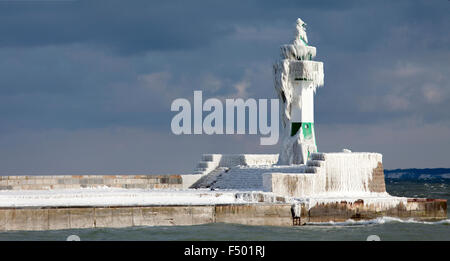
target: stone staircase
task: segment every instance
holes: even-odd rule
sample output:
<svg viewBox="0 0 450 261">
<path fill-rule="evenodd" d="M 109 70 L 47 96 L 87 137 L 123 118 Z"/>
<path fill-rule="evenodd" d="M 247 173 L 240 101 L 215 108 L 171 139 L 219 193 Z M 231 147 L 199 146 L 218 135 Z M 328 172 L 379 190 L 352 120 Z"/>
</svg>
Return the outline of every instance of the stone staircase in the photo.
<svg viewBox="0 0 450 261">
<path fill-rule="evenodd" d="M 307 161 L 306 167 L 305 169 L 305 173 L 318 173 L 321 167 L 325 165 L 325 154 L 321 153 L 312 153 L 311 155 L 311 159 Z"/>
<path fill-rule="evenodd" d="M 203 176 L 196 182 L 191 186 L 189 187 L 192 188 L 196 189 L 203 188 L 212 188 L 217 181 L 220 177 L 223 174 L 229 171 L 229 168 L 223 167 L 218 167 Z"/>
<path fill-rule="evenodd" d="M 263 174 L 269 172 L 281 172 L 297 174 L 315 174 L 320 172 L 325 165 L 325 154 L 321 153 L 312 153 L 306 164 L 300 166 L 294 170 L 286 169 L 281 169 L 277 167 L 271 168 L 267 162 L 273 163 L 266 159 L 267 155 L 233 155 L 211 154 L 204 154 L 198 163 L 194 173 L 200 176 L 198 180 L 189 187 L 192 188 L 228 189 L 247 190 L 260 190 L 263 186 Z M 266 166 L 260 169 L 258 165 L 248 165 L 248 162 L 254 163 L 262 162 L 261 166 Z"/>
</svg>

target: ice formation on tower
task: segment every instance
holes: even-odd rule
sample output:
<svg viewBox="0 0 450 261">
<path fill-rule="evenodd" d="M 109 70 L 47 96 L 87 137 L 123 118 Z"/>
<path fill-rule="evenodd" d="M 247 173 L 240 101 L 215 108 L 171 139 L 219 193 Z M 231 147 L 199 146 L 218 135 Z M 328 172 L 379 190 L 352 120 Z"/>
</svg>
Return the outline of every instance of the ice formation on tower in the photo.
<svg viewBox="0 0 450 261">
<path fill-rule="evenodd" d="M 281 150 L 278 163 L 282 165 L 301 164 L 305 164 L 310 154 L 317 151 L 314 129 L 314 114 L 313 97 L 317 87 L 323 86 L 324 82 L 323 63 L 311 60 L 316 56 L 316 48 L 308 45 L 308 40 L 306 32 L 306 24 L 298 17 L 296 25 L 295 38 L 293 44 L 281 45 L 281 59 L 274 66 L 275 86 L 280 102 L 280 112 L 282 129 L 281 136 Z"/>
</svg>

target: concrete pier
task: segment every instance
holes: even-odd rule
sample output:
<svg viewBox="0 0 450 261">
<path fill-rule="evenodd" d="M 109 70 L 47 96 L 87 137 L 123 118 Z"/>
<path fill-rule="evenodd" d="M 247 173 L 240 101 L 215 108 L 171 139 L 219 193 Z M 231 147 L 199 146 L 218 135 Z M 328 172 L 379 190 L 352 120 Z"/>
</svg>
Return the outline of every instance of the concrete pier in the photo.
<svg viewBox="0 0 450 261">
<path fill-rule="evenodd" d="M 66 208 L 4 208 L 0 209 L 0 231 L 23 230 L 43 230 L 66 229 L 93 228 L 111 227 L 154 226 L 195 225 L 220 222 L 250 225 L 270 225 L 287 226 L 292 225 L 291 204 L 246 204 L 244 205 L 214 205 L 192 206 L 150 206 L 128 207 L 86 207 L 80 208 L 76 207 Z"/>
<path fill-rule="evenodd" d="M 427 220 L 447 219 L 447 201 L 442 199 L 410 199 L 390 196 L 386 194 L 381 153 L 313 153 L 307 164 L 296 166 L 274 166 L 279 155 L 242 155 L 205 154 L 194 175 L 95 175 L 73 176 L 69 175 L 51 176 L 0 176 L 0 192 L 3 200 L 0 209 L 0 231 L 69 229 L 111 227 L 190 225 L 214 223 L 228 223 L 248 225 L 283 226 L 294 226 L 317 222 L 340 222 L 350 220 L 367 220 L 385 216 L 404 219 Z M 188 189 L 200 184 L 204 190 Z M 84 188 L 93 188 L 93 190 L 78 190 Z M 166 197 L 177 200 L 168 201 Z M 79 192 L 84 197 L 77 197 Z"/>
</svg>

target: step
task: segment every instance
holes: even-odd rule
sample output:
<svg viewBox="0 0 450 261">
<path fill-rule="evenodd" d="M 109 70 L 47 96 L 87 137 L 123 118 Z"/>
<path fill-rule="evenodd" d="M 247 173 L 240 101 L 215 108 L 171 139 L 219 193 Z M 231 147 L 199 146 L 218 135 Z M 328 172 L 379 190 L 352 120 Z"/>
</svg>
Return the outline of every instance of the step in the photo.
<svg viewBox="0 0 450 261">
<path fill-rule="evenodd" d="M 316 173 L 318 172 L 318 168 L 317 167 L 313 167 L 307 166 L 305 169 L 305 173 Z"/>
<path fill-rule="evenodd" d="M 313 160 L 317 160 L 324 161 L 325 159 L 325 154 L 323 153 L 312 153 L 311 155 L 311 159 Z"/>
<path fill-rule="evenodd" d="M 306 165 L 312 167 L 320 167 L 324 165 L 324 161 L 314 160 L 309 160 Z"/>
</svg>

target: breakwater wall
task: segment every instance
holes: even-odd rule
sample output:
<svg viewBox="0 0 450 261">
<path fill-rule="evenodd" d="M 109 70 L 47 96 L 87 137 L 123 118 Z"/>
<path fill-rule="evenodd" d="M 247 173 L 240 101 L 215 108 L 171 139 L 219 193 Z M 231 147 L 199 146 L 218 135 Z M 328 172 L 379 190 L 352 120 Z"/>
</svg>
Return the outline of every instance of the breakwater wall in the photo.
<svg viewBox="0 0 450 261">
<path fill-rule="evenodd" d="M 67 229 L 111 227 L 152 226 L 193 225 L 221 222 L 226 223 L 233 223 L 251 225 L 272 225 L 287 226 L 292 225 L 291 204 L 249 204 L 239 205 L 230 204 L 226 205 L 212 205 L 194 206 L 190 205 L 178 206 L 101 207 L 39 208 L 0 208 L 0 230 L 44 230 Z"/>
<path fill-rule="evenodd" d="M 441 220 L 447 218 L 447 201 L 444 199 L 408 198 L 403 202 L 390 206 L 384 206 L 377 204 L 365 203 L 363 199 L 352 202 L 341 201 L 322 203 L 318 203 L 311 207 L 309 204 L 299 204 L 292 207 L 294 223 L 298 225 L 302 225 L 315 222 L 319 223 L 330 222 L 344 222 L 348 220 L 368 220 L 380 217 L 393 217 L 403 219 L 426 220 Z"/>
<path fill-rule="evenodd" d="M 68 189 L 91 188 L 102 187 L 123 188 L 130 189 L 134 188 L 147 189 L 182 189 L 184 185 L 188 186 L 189 181 L 185 181 L 189 178 L 182 179 L 185 176 L 192 176 L 196 180 L 196 175 L 51 175 L 44 175 L 40 176 L 0 176 L 0 190 L 38 190 L 61 189 Z"/>
<path fill-rule="evenodd" d="M 101 206 L 95 207 L 52 207 L 0 208 L 0 231 L 25 230 L 47 230 L 112 227 L 151 226 L 194 225 L 212 223 L 228 223 L 248 225 L 273 226 L 294 226 L 303 225 L 313 222 L 337 222 L 349 220 L 366 220 L 386 216 L 409 219 L 413 218 L 417 220 L 438 220 L 447 218 L 447 209 L 446 200 L 408 199 L 404 205 L 400 204 L 394 207 L 385 209 L 377 209 L 376 206 L 366 205 L 361 202 L 342 202 L 318 204 L 310 209 L 304 204 L 296 205 L 284 203 L 221 204 L 211 205 L 183 205 L 127 206 L 105 207 Z"/>
</svg>

